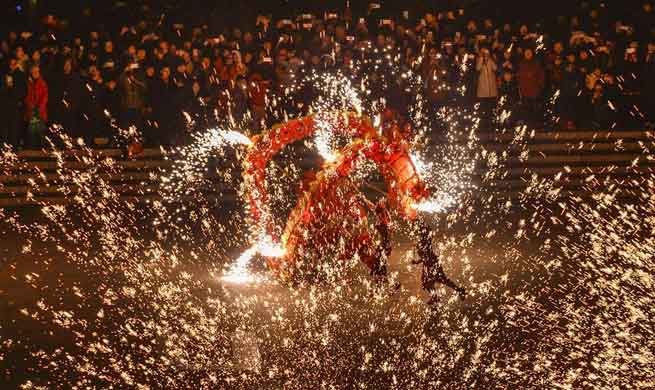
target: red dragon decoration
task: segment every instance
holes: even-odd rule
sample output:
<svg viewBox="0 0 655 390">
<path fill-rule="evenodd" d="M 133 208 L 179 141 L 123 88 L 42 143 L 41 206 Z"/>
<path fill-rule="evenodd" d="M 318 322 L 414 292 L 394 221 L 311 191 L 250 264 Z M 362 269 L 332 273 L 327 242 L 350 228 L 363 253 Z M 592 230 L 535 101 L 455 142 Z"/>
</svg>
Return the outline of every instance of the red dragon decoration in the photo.
<svg viewBox="0 0 655 390">
<path fill-rule="evenodd" d="M 338 246 L 342 257 L 357 255 L 373 270 L 376 260 L 380 258 L 380 250 L 373 242 L 373 234 L 368 230 L 367 211 L 371 209 L 371 205 L 352 182 L 351 173 L 364 160 L 374 161 L 384 178 L 387 186 L 387 204 L 405 219 L 415 219 L 415 204 L 426 198 L 428 193 L 408 153 L 404 138 L 397 127 L 388 132 L 387 136 L 380 135 L 367 117 L 347 112 L 328 115 L 328 119 L 311 116 L 289 121 L 255 137 L 246 157 L 246 167 L 244 174 L 247 202 L 255 237 L 267 237 L 284 249 L 284 254 L 278 257 L 270 256 L 266 259 L 271 270 L 284 280 L 298 276 L 299 267 L 316 266 L 317 256 L 325 248 Z M 351 136 L 354 141 L 339 151 L 336 161 L 323 164 L 322 169 L 304 185 L 296 205 L 289 217 L 281 237 L 275 237 L 275 222 L 267 208 L 269 198 L 266 189 L 266 165 L 284 146 L 305 138 L 324 128 Z"/>
</svg>

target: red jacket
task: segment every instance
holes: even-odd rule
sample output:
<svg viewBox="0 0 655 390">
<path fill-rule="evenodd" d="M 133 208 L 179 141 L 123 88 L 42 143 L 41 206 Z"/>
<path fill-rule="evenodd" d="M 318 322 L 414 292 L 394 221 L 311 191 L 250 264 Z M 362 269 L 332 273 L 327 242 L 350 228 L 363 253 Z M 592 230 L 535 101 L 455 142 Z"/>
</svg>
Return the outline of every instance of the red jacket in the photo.
<svg viewBox="0 0 655 390">
<path fill-rule="evenodd" d="M 32 117 L 34 108 L 38 108 L 41 119 L 46 123 L 48 119 L 47 114 L 48 92 L 48 88 L 46 83 L 41 77 L 35 81 L 31 79 L 28 81 L 27 95 L 25 99 L 25 118 L 28 122 Z"/>
<path fill-rule="evenodd" d="M 519 90 L 522 97 L 535 98 L 539 96 L 544 88 L 545 78 L 543 67 L 535 60 L 529 61 L 524 60 L 519 64 L 518 77 Z"/>
</svg>

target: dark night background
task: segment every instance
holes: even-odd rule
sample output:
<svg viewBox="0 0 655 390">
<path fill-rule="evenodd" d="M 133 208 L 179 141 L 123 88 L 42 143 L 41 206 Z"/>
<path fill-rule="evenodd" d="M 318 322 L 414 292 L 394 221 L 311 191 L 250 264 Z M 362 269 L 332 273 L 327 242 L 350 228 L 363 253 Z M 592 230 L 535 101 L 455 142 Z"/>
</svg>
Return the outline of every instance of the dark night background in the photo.
<svg viewBox="0 0 655 390">
<path fill-rule="evenodd" d="M 92 9 L 95 16 L 102 16 L 103 23 L 110 23 L 114 20 L 121 21 L 139 18 L 141 4 L 148 4 L 154 9 L 167 8 L 169 21 L 194 23 L 203 22 L 213 25 L 239 25 L 246 21 L 252 21 L 258 13 L 269 13 L 278 18 L 285 14 L 343 9 L 346 0 L 323 0 L 319 1 L 297 0 L 177 0 L 140 0 L 136 1 L 84 0 L 72 1 L 50 0 L 4 0 L 1 11 L 2 15 L 0 26 L 2 30 L 27 28 L 34 25 L 35 20 L 47 14 L 51 14 L 74 22 L 82 20 L 82 10 L 88 7 Z M 561 14 L 569 14 L 567 7 L 573 3 L 569 0 L 528 1 L 504 0 L 442 0 L 420 1 L 396 0 L 379 0 L 383 5 L 383 11 L 389 13 L 399 13 L 403 10 L 410 10 L 413 18 L 429 9 L 439 11 L 464 7 L 468 12 L 510 21 L 515 17 L 521 16 L 522 21 L 547 20 Z M 634 9 L 641 1 L 630 0 L 618 2 L 612 0 L 603 2 L 589 0 L 589 4 L 607 4 L 614 13 L 621 9 Z M 355 16 L 364 13 L 370 1 L 354 0 L 350 4 Z"/>
</svg>

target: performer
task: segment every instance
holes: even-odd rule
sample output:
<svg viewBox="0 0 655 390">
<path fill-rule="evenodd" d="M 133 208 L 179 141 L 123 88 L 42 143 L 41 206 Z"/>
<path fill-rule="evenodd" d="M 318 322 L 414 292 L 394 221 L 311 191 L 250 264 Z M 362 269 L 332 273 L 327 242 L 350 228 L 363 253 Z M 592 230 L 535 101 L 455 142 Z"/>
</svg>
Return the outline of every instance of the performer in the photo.
<svg viewBox="0 0 655 390">
<path fill-rule="evenodd" d="M 432 244 L 434 233 L 424 222 L 418 222 L 418 228 L 419 240 L 417 244 L 417 253 L 419 258 L 417 263 L 423 263 L 422 281 L 423 287 L 431 296 L 427 304 L 435 304 L 438 300 L 436 293 L 435 284 L 439 283 L 451 288 L 457 292 L 462 300 L 465 298 L 466 292 L 464 288 L 457 285 L 445 274 L 440 260 L 440 256 L 433 251 Z"/>
<path fill-rule="evenodd" d="M 384 200 L 380 200 L 375 206 L 376 222 L 375 227 L 380 237 L 381 241 L 377 248 L 373 263 L 371 267 L 371 272 L 372 276 L 387 277 L 387 263 L 392 251 L 389 228 L 390 216 L 385 204 Z"/>
</svg>

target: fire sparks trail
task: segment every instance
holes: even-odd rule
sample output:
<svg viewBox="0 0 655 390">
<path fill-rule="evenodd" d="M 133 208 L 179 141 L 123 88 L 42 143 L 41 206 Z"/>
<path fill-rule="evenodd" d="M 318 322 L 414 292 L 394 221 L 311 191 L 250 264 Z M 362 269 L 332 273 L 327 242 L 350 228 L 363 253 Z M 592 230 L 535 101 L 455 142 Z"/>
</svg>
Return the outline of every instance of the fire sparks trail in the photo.
<svg viewBox="0 0 655 390">
<path fill-rule="evenodd" d="M 401 78 L 391 54 L 371 63 L 355 63 L 350 76 L 323 73 L 297 74 L 288 94 L 310 85 L 319 96 L 298 112 L 283 93 L 269 97 L 271 111 L 280 119 L 311 113 L 329 127 L 331 112 L 353 112 L 370 116 L 383 132 L 388 122 L 408 122 L 406 139 L 413 163 L 432 190 L 432 197 L 413 206 L 439 230 L 436 244 L 446 272 L 465 285 L 470 294 L 463 304 L 443 288 L 437 308 L 428 307 L 416 277 L 421 271 L 402 236 L 397 239 L 390 277 L 403 285 L 396 293 L 387 293 L 358 268 L 358 260 L 333 261 L 328 250 L 315 256 L 327 280 L 314 286 L 276 286 L 264 270 L 257 270 L 256 256 L 283 257 L 287 251 L 270 236 L 251 227 L 241 199 L 249 183 L 240 181 L 242 152 L 253 143 L 243 132 L 211 129 L 196 136 L 192 144 L 167 154 L 170 163 L 161 175 L 161 197 L 142 204 L 123 197 L 110 181 L 128 166 L 114 157 L 103 157 L 63 135 L 46 149 L 51 160 L 47 165 L 34 164 L 7 148 L 0 156 L 0 170 L 9 173 L 16 167 L 31 172 L 24 197 L 37 200 L 39 191 L 50 190 L 49 175 L 67 198 L 64 204 L 40 204 L 34 211 L 0 209 L 2 236 L 6 239 L 0 296 L 3 312 L 0 322 L 0 372 L 22 388 L 353 388 L 485 388 L 557 389 L 576 388 L 652 388 L 655 375 L 655 239 L 655 180 L 650 172 L 632 179 L 653 158 L 651 137 L 637 145 L 640 158 L 610 168 L 553 168 L 553 175 L 539 175 L 522 168 L 520 179 L 499 192 L 496 183 L 537 154 L 529 145 L 539 134 L 525 127 L 499 130 L 497 136 L 511 140 L 500 151 L 482 143 L 477 131 L 479 120 L 467 107 L 445 107 L 435 111 L 418 91 L 407 105 L 404 119 L 388 115 L 387 104 L 367 66 L 384 67 Z M 347 142 L 326 129 L 306 144 L 296 145 L 267 166 L 265 181 L 271 198 L 266 210 L 282 226 L 295 202 L 301 164 L 316 160 L 314 148 L 329 162 Z M 366 182 L 379 187 L 382 181 L 370 167 L 362 166 L 351 177 L 353 189 Z M 416 71 L 403 71 L 403 86 L 414 92 L 422 82 Z M 566 193 L 562 183 L 575 183 L 580 193 Z M 593 140 L 575 146 L 581 150 L 594 148 Z M 612 150 L 635 146 L 616 141 Z M 337 237 L 337 246 L 346 247 L 346 237 Z M 624 170 L 628 179 L 609 174 Z M 451 85 L 453 91 L 463 91 L 464 85 Z M 464 58 L 460 71 L 470 68 Z"/>
</svg>

